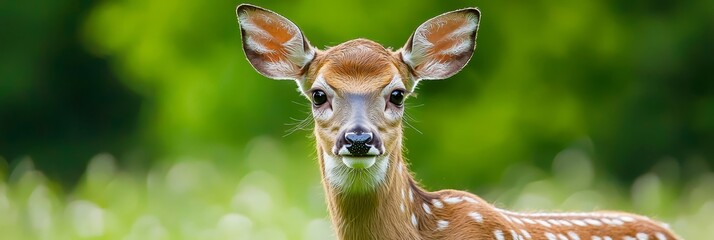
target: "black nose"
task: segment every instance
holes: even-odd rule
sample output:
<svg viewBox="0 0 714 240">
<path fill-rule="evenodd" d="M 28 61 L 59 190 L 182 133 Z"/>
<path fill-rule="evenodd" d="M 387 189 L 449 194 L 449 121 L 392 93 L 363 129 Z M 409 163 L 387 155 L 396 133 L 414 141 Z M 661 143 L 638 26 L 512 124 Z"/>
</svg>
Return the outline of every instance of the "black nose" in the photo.
<svg viewBox="0 0 714 240">
<path fill-rule="evenodd" d="M 354 156 L 363 156 L 367 154 L 369 150 L 372 146 L 371 145 L 373 138 L 373 134 L 370 132 L 349 132 L 345 134 L 345 139 L 347 143 L 346 146 L 347 150 Z"/>
<path fill-rule="evenodd" d="M 348 132 L 350 133 L 346 133 L 345 138 L 349 144 L 362 144 L 370 142 L 372 139 L 372 133 L 367 133 L 359 132 L 361 133 Z"/>
</svg>

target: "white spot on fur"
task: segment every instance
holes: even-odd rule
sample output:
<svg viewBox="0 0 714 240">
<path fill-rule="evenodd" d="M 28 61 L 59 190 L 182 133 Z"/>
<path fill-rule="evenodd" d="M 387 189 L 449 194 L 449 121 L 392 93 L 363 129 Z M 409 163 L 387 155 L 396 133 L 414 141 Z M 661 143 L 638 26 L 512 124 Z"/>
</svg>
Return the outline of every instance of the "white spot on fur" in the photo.
<svg viewBox="0 0 714 240">
<path fill-rule="evenodd" d="M 412 212 L 411 219 L 412 225 L 415 227 L 417 227 L 418 223 L 415 215 Z"/>
<path fill-rule="evenodd" d="M 547 239 L 550 240 L 557 240 L 557 238 L 553 233 L 549 232 L 545 232 L 545 234 L 544 234 Z"/>
<path fill-rule="evenodd" d="M 536 221 L 536 222 L 545 227 L 551 227 L 551 224 L 550 224 L 545 221 L 539 219 L 534 221 Z"/>
<path fill-rule="evenodd" d="M 560 240 L 569 240 L 566 236 L 562 234 L 559 234 L 557 235 Z"/>
<path fill-rule="evenodd" d="M 587 223 L 584 222 L 580 220 L 571 220 L 572 223 L 579 226 L 587 226 Z"/>
<path fill-rule="evenodd" d="M 554 219 L 550 219 L 546 221 L 554 225 L 559 226 L 562 224 L 558 221 Z"/>
<path fill-rule="evenodd" d="M 531 239 L 531 235 L 526 230 L 522 229 L 520 229 L 521 234 L 526 238 L 529 239 Z"/>
<path fill-rule="evenodd" d="M 424 210 L 427 214 L 431 214 L 432 213 L 430 208 L 426 203 L 422 203 L 422 206 Z"/>
<path fill-rule="evenodd" d="M 536 222 L 529 218 L 522 218 L 520 219 L 527 223 L 532 224 L 536 224 Z"/>
<path fill-rule="evenodd" d="M 413 202 L 414 198 L 413 200 L 413 192 L 411 188 L 409 190 L 409 198 L 410 202 Z"/>
<path fill-rule="evenodd" d="M 447 228 L 449 224 L 449 222 L 444 220 L 438 220 L 437 223 L 437 230 L 443 230 Z"/>
<path fill-rule="evenodd" d="M 505 239 L 502 231 L 500 230 L 494 230 L 494 235 L 497 240 L 503 240 Z"/>
<path fill-rule="evenodd" d="M 659 240 L 667 240 L 666 236 L 662 233 L 660 232 L 656 232 L 654 236 Z"/>
<path fill-rule="evenodd" d="M 507 210 L 501 209 L 495 209 L 498 211 L 504 213 L 508 213 L 509 215 L 525 217 L 536 217 L 555 218 L 559 217 L 570 218 L 589 218 L 594 221 L 600 221 L 594 218 L 607 218 L 611 220 L 613 224 L 618 225 L 624 224 L 623 220 L 624 221 L 631 222 L 637 221 L 637 218 L 628 216 L 615 215 L 608 213 L 580 213 L 576 212 L 552 213 L 527 213 L 511 212 Z M 586 223 L 581 220 L 570 220 L 573 221 L 581 221 L 582 224 L 586 225 L 589 223 Z M 568 224 L 562 223 L 566 220 L 559 220 L 560 224 L 566 225 Z"/>
<path fill-rule="evenodd" d="M 573 240 L 580 240 L 580 238 L 578 234 L 572 231 L 570 231 L 567 233 L 569 237 Z"/>
<path fill-rule="evenodd" d="M 524 224 L 519 218 L 515 217 L 511 217 L 510 219 L 514 222 L 515 222 L 521 225 L 525 225 Z"/>
<path fill-rule="evenodd" d="M 635 220 L 634 218 L 627 216 L 624 216 L 620 217 L 621 220 L 625 222 L 634 222 Z"/>
<path fill-rule="evenodd" d="M 598 236 L 593 236 L 592 235 L 591 240 L 602 240 L 602 238 Z"/>
<path fill-rule="evenodd" d="M 435 206 L 433 207 L 439 208 L 443 208 L 443 204 L 440 200 L 436 199 L 434 199 L 433 198 L 432 203 Z"/>
<path fill-rule="evenodd" d="M 443 199 L 444 202 L 450 204 L 454 204 L 462 202 L 463 199 L 459 197 L 447 197 Z"/>
<path fill-rule="evenodd" d="M 614 240 L 612 238 L 608 236 L 604 236 L 603 239 L 604 240 Z"/>
<path fill-rule="evenodd" d="M 464 200 L 471 203 L 478 203 L 476 200 L 470 197 L 463 197 Z"/>
<path fill-rule="evenodd" d="M 502 217 L 506 220 L 511 223 L 513 223 L 513 222 L 510 217 L 502 213 L 500 213 Z"/>
<path fill-rule="evenodd" d="M 401 189 L 401 194 L 402 200 L 405 200 L 405 193 L 404 189 Z"/>
<path fill-rule="evenodd" d="M 600 220 L 600 221 L 608 225 L 611 225 L 612 226 L 616 224 L 610 219 L 608 218 L 603 218 L 601 219 Z"/>
<path fill-rule="evenodd" d="M 405 212 L 405 207 L 404 203 L 401 203 L 400 206 L 400 210 L 403 212 Z"/>
<path fill-rule="evenodd" d="M 480 214 L 476 212 L 472 212 L 468 213 L 468 216 L 475 220 L 475 221 L 479 223 L 483 223 L 483 216 Z"/>
<path fill-rule="evenodd" d="M 573 226 L 574 225 L 566 220 L 558 220 L 558 222 L 562 225 L 571 227 L 569 226 Z"/>
<path fill-rule="evenodd" d="M 593 219 L 585 219 L 584 221 L 589 224 L 595 226 L 601 226 L 602 224 L 601 222 Z"/>
<path fill-rule="evenodd" d="M 640 232 L 636 234 L 637 239 L 640 240 L 648 240 L 649 238 L 648 234 Z"/>
<path fill-rule="evenodd" d="M 523 238 L 519 236 L 514 230 L 510 230 L 511 236 L 513 240 L 518 240 Z"/>
<path fill-rule="evenodd" d="M 625 236 L 624 235 L 623 240 L 637 240 L 637 239 L 631 236 Z"/>
</svg>

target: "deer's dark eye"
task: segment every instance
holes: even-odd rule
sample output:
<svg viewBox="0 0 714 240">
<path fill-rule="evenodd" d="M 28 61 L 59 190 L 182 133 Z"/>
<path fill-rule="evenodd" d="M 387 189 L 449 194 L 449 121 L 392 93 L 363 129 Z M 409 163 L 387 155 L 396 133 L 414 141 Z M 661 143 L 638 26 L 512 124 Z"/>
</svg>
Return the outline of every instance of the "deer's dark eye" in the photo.
<svg viewBox="0 0 714 240">
<path fill-rule="evenodd" d="M 397 106 L 402 106 L 404 101 L 404 91 L 402 90 L 395 90 L 391 92 L 390 96 L 389 101 Z"/>
<path fill-rule="evenodd" d="M 327 102 L 327 96 L 324 91 L 320 90 L 317 90 L 312 93 L 313 104 L 316 106 L 319 106 Z"/>
</svg>

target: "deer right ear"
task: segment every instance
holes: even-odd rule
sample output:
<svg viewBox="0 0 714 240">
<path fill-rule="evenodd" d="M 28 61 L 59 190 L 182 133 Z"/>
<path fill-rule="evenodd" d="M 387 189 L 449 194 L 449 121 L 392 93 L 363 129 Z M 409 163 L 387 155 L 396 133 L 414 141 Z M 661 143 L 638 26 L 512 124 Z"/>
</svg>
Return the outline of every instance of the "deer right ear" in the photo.
<svg viewBox="0 0 714 240">
<path fill-rule="evenodd" d="M 444 79 L 450 77 L 460 71 L 469 61 L 474 51 L 476 44 L 476 39 L 480 17 L 480 11 L 476 8 L 467 8 L 460 10 L 454 11 L 443 14 L 428 20 L 418 27 L 401 50 L 402 59 L 411 69 L 415 76 L 416 80 L 426 79 Z"/>
<path fill-rule="evenodd" d="M 281 79 L 300 80 L 304 73 L 304 67 L 314 59 L 315 55 L 315 50 L 309 43 L 300 30 L 296 25 L 286 18 L 266 9 L 251 5 L 246 4 L 242 4 L 237 7 L 236 12 L 242 36 L 242 43 L 245 54 L 253 67 L 260 73 L 268 78 L 277 79 Z"/>
</svg>

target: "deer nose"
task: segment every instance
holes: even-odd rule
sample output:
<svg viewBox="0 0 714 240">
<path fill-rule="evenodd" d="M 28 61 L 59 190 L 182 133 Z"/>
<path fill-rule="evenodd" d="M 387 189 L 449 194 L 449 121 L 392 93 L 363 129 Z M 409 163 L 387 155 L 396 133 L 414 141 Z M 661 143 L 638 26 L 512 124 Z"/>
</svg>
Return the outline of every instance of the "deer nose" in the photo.
<svg viewBox="0 0 714 240">
<path fill-rule="evenodd" d="M 345 135 L 346 146 L 345 146 L 350 153 L 355 156 L 362 156 L 366 155 L 372 146 L 371 146 L 373 138 L 373 134 L 370 132 L 363 132 L 347 132 Z"/>
<path fill-rule="evenodd" d="M 364 133 L 362 132 L 358 133 L 352 132 L 350 132 L 345 134 L 345 139 L 348 143 L 353 144 L 365 144 L 371 141 L 372 139 L 372 133 Z"/>
</svg>

